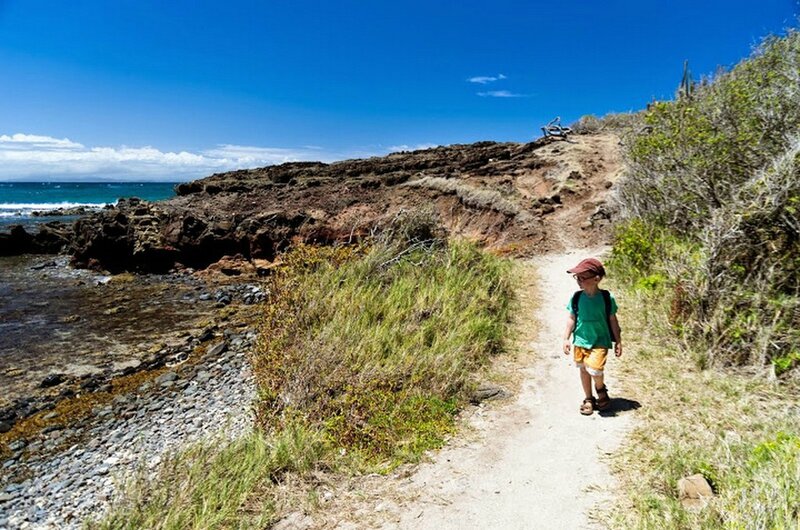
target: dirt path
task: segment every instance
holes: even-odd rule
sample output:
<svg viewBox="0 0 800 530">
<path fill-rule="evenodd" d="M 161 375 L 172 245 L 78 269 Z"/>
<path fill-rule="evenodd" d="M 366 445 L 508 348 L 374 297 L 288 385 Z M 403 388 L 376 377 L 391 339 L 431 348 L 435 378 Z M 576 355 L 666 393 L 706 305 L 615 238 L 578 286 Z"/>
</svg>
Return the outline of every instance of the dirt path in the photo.
<svg viewBox="0 0 800 530">
<path fill-rule="evenodd" d="M 467 411 L 466 428 L 428 463 L 397 472 L 391 480 L 377 475 L 325 486 L 326 509 L 316 513 L 313 522 L 298 515 L 295 520 L 309 522 L 283 528 L 352 530 L 361 529 L 501 530 L 580 529 L 599 527 L 591 518 L 616 489 L 605 458 L 621 444 L 635 417 L 627 399 L 617 391 L 615 359 L 610 360 L 607 382 L 612 398 L 612 410 L 586 417 L 577 413 L 583 396 L 578 375 L 571 359 L 561 353 L 561 339 L 565 324 L 567 302 L 577 286 L 565 271 L 584 257 L 603 254 L 604 248 L 584 249 L 587 241 L 603 241 L 608 221 L 601 215 L 610 187 L 618 178 L 622 169 L 618 138 L 610 135 L 580 137 L 574 142 L 554 142 L 537 152 L 547 162 L 529 175 L 521 175 L 515 181 L 521 195 L 542 196 L 558 191 L 565 198 L 546 220 L 547 232 L 538 251 L 554 250 L 524 263 L 517 325 L 519 342 L 517 358 L 498 359 L 497 374 L 509 374 L 512 397 Z"/>
<path fill-rule="evenodd" d="M 571 360 L 560 352 L 560 341 L 565 323 L 566 303 L 576 286 L 564 271 L 585 255 L 600 253 L 596 250 L 545 255 L 532 261 L 536 295 L 523 300 L 523 320 L 519 323 L 524 334 L 537 329 L 524 345 L 518 361 L 521 384 L 514 397 L 472 417 L 473 436 L 440 452 L 432 463 L 422 465 L 404 487 L 414 500 L 398 505 L 398 517 L 383 528 L 434 529 L 583 529 L 592 527 L 591 512 L 603 501 L 610 497 L 615 485 L 605 459 L 622 441 L 633 420 L 633 415 L 625 410 L 627 401 L 615 393 L 614 360 L 610 361 L 608 386 L 615 401 L 611 412 L 587 417 L 577 414 L 582 396 L 578 376 Z"/>
</svg>

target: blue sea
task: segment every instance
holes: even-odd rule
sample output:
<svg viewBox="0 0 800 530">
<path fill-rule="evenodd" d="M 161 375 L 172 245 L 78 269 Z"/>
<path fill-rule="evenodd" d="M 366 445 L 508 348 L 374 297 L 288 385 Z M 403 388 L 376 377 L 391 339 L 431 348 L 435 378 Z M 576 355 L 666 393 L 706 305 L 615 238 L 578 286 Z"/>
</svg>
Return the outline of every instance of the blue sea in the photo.
<svg viewBox="0 0 800 530">
<path fill-rule="evenodd" d="M 32 216 L 32 212 L 71 208 L 82 206 L 91 209 L 100 209 L 109 204 L 115 204 L 119 198 L 137 197 L 149 201 L 163 200 L 175 195 L 174 189 L 175 183 L 108 182 L 100 183 L 36 182 L 0 182 L 0 232 L 15 224 L 21 224 L 29 228 L 39 223 L 57 220 L 68 221 L 76 217 L 40 217 Z"/>
</svg>

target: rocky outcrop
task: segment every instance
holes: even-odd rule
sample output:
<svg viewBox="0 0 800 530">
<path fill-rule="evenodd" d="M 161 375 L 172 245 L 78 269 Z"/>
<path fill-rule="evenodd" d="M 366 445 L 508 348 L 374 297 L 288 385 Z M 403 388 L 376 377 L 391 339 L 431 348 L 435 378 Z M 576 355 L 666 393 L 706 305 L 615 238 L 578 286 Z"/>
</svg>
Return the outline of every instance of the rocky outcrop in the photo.
<svg viewBox="0 0 800 530">
<path fill-rule="evenodd" d="M 31 212 L 32 217 L 49 217 L 78 216 L 82 216 L 97 210 L 99 208 L 95 208 L 83 206 L 75 206 L 77 207 L 62 208 L 58 208 L 50 210 L 39 210 Z"/>
<path fill-rule="evenodd" d="M 72 247 L 74 265 L 118 272 L 126 270 L 157 272 L 180 266 L 203 268 L 225 256 L 270 260 L 293 242 L 331 243 L 337 241 L 353 241 L 382 229 L 402 212 L 425 211 L 447 234 L 464 236 L 501 252 L 532 253 L 561 245 L 561 230 L 548 223 L 563 209 L 573 208 L 591 192 L 595 201 L 602 202 L 607 189 L 592 181 L 604 177 L 599 140 L 586 139 L 554 146 L 543 140 L 527 144 L 483 142 L 392 154 L 385 157 L 331 163 L 296 163 L 224 173 L 176 186 L 177 197 L 153 204 L 131 198 L 76 222 Z M 596 224 L 581 212 L 579 218 L 564 217 L 564 223 L 588 222 L 589 233 Z M 578 173 L 581 179 L 569 178 Z"/>
<path fill-rule="evenodd" d="M 40 226 L 37 234 L 29 234 L 22 225 L 13 226 L 8 233 L 0 233 L 0 256 L 7 256 L 23 254 L 57 254 L 68 248 L 72 235 L 72 231 L 69 225 L 59 222 L 50 222 Z"/>
</svg>

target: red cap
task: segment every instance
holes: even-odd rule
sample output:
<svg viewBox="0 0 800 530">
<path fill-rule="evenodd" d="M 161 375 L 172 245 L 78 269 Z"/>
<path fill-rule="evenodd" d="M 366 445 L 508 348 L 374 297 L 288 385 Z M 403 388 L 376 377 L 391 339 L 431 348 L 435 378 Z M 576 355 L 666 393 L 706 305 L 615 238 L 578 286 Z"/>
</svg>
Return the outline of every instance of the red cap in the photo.
<svg viewBox="0 0 800 530">
<path fill-rule="evenodd" d="M 574 267 L 568 270 L 567 272 L 573 274 L 580 274 L 586 272 L 591 272 L 599 276 L 605 276 L 605 270 L 602 263 L 598 260 L 594 258 L 588 258 L 581 261 Z"/>
</svg>

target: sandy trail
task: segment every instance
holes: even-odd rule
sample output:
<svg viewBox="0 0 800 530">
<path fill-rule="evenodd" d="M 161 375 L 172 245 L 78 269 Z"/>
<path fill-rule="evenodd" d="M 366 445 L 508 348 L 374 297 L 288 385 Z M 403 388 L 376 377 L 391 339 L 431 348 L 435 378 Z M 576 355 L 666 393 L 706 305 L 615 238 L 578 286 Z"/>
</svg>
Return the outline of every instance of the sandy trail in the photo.
<svg viewBox="0 0 800 530">
<path fill-rule="evenodd" d="M 433 462 L 420 466 L 404 487 L 414 500 L 400 505 L 396 520 L 383 528 L 434 529 L 581 529 L 595 527 L 589 514 L 610 497 L 615 485 L 605 458 L 619 446 L 633 419 L 615 384 L 615 358 L 609 361 L 607 383 L 614 402 L 610 413 L 585 417 L 577 413 L 582 397 L 578 375 L 572 361 L 560 351 L 567 301 L 577 287 L 565 271 L 583 257 L 600 254 L 601 249 L 542 256 L 531 261 L 536 271 L 536 289 L 528 299 L 523 298 L 523 320 L 520 324 L 529 334 L 519 358 L 521 384 L 516 395 L 505 403 L 494 405 L 472 418 L 473 435 L 471 440 L 449 446 L 436 455 Z"/>
</svg>

